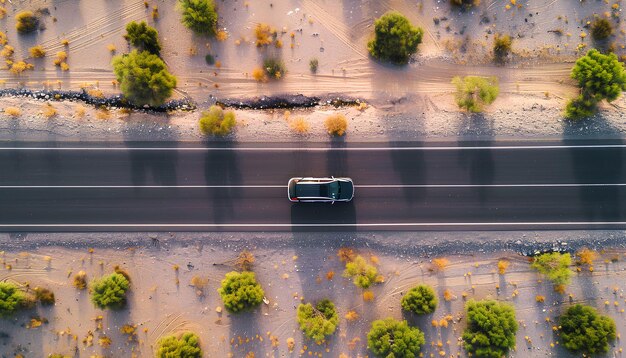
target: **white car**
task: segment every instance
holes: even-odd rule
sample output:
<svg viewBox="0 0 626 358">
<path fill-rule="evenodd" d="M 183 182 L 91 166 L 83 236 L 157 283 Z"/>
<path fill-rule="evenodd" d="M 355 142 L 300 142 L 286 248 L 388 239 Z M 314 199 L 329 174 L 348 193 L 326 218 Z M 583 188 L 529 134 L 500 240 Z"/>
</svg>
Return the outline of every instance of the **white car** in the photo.
<svg viewBox="0 0 626 358">
<path fill-rule="evenodd" d="M 352 179 L 348 178 L 322 177 L 323 178 L 305 177 L 291 178 L 288 183 L 288 197 L 291 202 L 329 202 L 333 203 L 336 201 L 343 202 L 347 202 L 351 201 L 354 195 L 354 187 Z"/>
</svg>

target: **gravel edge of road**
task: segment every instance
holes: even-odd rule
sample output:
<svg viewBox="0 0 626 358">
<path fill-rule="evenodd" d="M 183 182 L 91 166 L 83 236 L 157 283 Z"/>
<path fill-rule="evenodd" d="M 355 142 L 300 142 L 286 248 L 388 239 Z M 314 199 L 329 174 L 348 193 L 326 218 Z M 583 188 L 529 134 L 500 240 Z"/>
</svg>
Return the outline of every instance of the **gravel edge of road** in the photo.
<svg viewBox="0 0 626 358">
<path fill-rule="evenodd" d="M 74 249 L 101 248 L 123 249 L 133 247 L 150 247 L 166 249 L 182 245 L 211 246 L 216 248 L 225 247 L 236 250 L 263 248 L 283 249 L 295 246 L 351 247 L 393 253 L 401 257 L 405 255 L 432 256 L 460 254 L 475 254 L 494 253 L 506 251 L 527 255 L 531 255 L 545 251 L 575 251 L 583 247 L 599 250 L 614 248 L 626 248 L 626 230 L 597 230 L 589 231 L 578 230 L 574 231 L 480 231 L 447 232 L 443 231 L 419 232 L 355 232 L 351 233 L 333 232 L 257 233 L 241 232 L 215 233 L 211 232 L 201 233 L 170 232 L 154 233 L 150 232 L 136 233 L 0 233 L 0 247 L 4 250 L 13 250 L 24 251 L 53 246 L 69 247 Z"/>
</svg>

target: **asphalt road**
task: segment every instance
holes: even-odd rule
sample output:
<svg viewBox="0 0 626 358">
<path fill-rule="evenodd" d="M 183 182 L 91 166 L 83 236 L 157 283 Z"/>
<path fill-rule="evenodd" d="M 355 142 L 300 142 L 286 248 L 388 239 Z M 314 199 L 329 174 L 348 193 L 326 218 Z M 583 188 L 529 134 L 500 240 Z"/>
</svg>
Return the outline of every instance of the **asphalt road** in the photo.
<svg viewBox="0 0 626 358">
<path fill-rule="evenodd" d="M 543 142 L 516 144 L 495 142 L 465 143 L 404 143 L 400 145 L 337 145 L 306 148 L 298 146 L 208 148 L 204 145 L 176 147 L 173 142 L 163 147 L 136 144 L 133 148 L 68 144 L 33 143 L 17 148 L 0 147 L 0 231 L 150 231 L 157 230 L 200 231 L 423 230 L 512 229 L 626 229 L 626 216 L 621 204 L 626 195 L 626 174 L 622 169 L 626 163 L 626 146 L 620 143 L 602 144 L 582 142 Z M 346 204 L 292 204 L 287 200 L 286 183 L 291 176 L 351 176 L 356 186 L 354 202 Z"/>
</svg>

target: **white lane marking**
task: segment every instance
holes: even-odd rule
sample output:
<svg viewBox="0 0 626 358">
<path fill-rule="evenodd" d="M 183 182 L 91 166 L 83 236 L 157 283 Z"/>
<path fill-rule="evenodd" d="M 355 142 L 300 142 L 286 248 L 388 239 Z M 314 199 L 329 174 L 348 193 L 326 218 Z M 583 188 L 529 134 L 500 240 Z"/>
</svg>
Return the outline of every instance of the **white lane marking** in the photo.
<svg viewBox="0 0 626 358">
<path fill-rule="evenodd" d="M 488 222 L 484 223 L 476 222 L 470 222 L 464 223 L 460 222 L 442 223 L 320 223 L 302 224 L 280 223 L 267 223 L 251 224 L 247 223 L 237 224 L 198 223 L 182 224 L 117 224 L 9 224 L 0 224 L 0 228 L 26 228 L 30 227 L 37 228 L 61 228 L 65 227 L 86 228 L 104 228 L 109 227 L 118 228 L 130 228 L 134 227 L 149 228 L 162 227 L 185 228 L 212 228 L 216 227 L 237 228 L 260 227 L 274 228 L 297 227 L 386 227 L 437 227 L 452 226 L 456 227 L 467 226 L 558 226 L 603 225 L 626 225 L 626 222 L 622 221 L 610 222 L 612 221 L 604 221 L 600 222 L 499 222 Z"/>
<path fill-rule="evenodd" d="M 613 145 L 537 145 L 493 146 L 439 146 L 383 147 L 291 147 L 271 148 L 249 147 L 233 147 L 229 148 L 211 147 L 48 147 L 0 147 L 0 151 L 104 151 L 206 151 L 429 151 L 452 150 L 504 150 L 533 149 L 566 149 L 589 148 L 626 148 L 626 144 L 617 144 Z"/>
<path fill-rule="evenodd" d="M 553 187 L 619 187 L 626 186 L 626 183 L 552 183 L 542 184 L 537 184 L 380 184 L 382 185 L 375 184 L 355 185 L 355 188 L 361 189 L 365 189 L 422 188 L 521 188 L 544 187 L 548 188 Z M 0 189 L 132 189 L 136 188 L 157 189 L 172 189 L 176 188 L 185 189 L 194 189 L 213 188 L 217 189 L 240 188 L 265 189 L 281 189 L 286 188 L 286 185 L 51 185 L 0 185 Z"/>
</svg>

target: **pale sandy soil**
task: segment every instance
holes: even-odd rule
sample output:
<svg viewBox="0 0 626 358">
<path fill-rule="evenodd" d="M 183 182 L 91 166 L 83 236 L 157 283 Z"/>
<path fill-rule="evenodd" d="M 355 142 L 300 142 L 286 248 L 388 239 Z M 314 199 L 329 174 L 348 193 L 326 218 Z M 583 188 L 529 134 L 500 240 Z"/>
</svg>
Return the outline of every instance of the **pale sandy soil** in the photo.
<svg viewBox="0 0 626 358">
<path fill-rule="evenodd" d="M 565 296 L 554 294 L 551 286 L 530 269 L 526 258 L 502 249 L 481 249 L 481 239 L 488 239 L 498 233 L 421 234 L 409 235 L 424 241 L 424 246 L 414 246 L 405 234 L 308 235 L 304 233 L 259 235 L 255 234 L 132 234 L 2 235 L 6 250 L 0 258 L 13 269 L 0 268 L 0 279 L 52 288 L 57 298 L 57 304 L 50 308 L 39 307 L 8 320 L 0 320 L 0 331 L 10 336 L 0 339 L 0 357 L 12 357 L 16 352 L 28 357 L 43 357 L 50 352 L 73 353 L 77 349 L 77 357 L 87 357 L 96 353 L 111 357 L 129 357 L 132 350 L 140 357 L 150 357 L 155 342 L 164 335 L 190 330 L 197 332 L 201 338 L 206 357 L 242 357 L 253 351 L 256 357 L 309 356 L 308 350 L 317 356 L 336 357 L 343 353 L 350 357 L 370 355 L 366 348 L 366 334 L 372 320 L 384 317 L 403 318 L 399 303 L 403 294 L 414 285 L 424 283 L 434 286 L 439 296 L 440 304 L 435 313 L 424 317 L 406 317 L 426 332 L 425 355 L 466 356 L 459 344 L 459 337 L 465 325 L 462 307 L 467 299 L 494 298 L 512 303 L 516 308 L 520 327 L 517 337 L 517 350 L 511 353 L 512 357 L 570 356 L 557 344 L 559 339 L 551 333 L 555 317 L 571 303 L 583 302 L 594 306 L 615 319 L 620 333 L 626 329 L 623 310 L 625 305 L 623 272 L 626 268 L 623 249 L 607 250 L 597 259 L 594 272 L 575 273 Z M 251 250 L 258 259 L 254 268 L 270 302 L 253 312 L 235 316 L 215 312 L 222 304 L 216 290 L 223 275 L 233 269 L 232 260 L 244 248 Z M 114 265 L 120 265 L 131 274 L 132 284 L 128 307 L 120 311 L 103 311 L 93 308 L 86 291 L 76 291 L 68 277 L 84 269 L 90 280 L 111 271 Z M 323 347 L 303 339 L 295 321 L 295 308 L 301 300 L 316 300 L 329 297 L 337 304 L 341 320 L 337 331 Z M 385 276 L 385 283 L 373 286 L 374 302 L 364 302 L 361 291 L 341 275 L 343 265 L 336 256 L 337 248 L 350 243 L 361 255 L 378 257 L 378 271 Z M 509 238 L 517 237 L 535 245 L 550 244 L 571 249 L 595 241 L 587 234 L 558 233 L 536 234 L 508 233 Z M 449 255 L 450 265 L 443 273 L 429 273 L 433 253 L 423 247 L 429 245 L 450 247 L 449 252 L 464 251 L 462 255 Z M 129 323 L 138 325 L 138 343 L 128 343 L 118 328 Z M 202 297 L 198 295 L 190 282 L 194 275 L 210 279 Z M 38 328 L 25 328 L 31 317 L 37 315 L 47 318 L 50 322 Z M 497 275 L 497 261 L 504 257 L 512 262 L 505 275 Z M 447 328 L 433 327 L 430 321 L 452 315 L 453 320 Z M 100 347 L 97 340 L 105 334 L 114 341 L 109 348 Z M 349 323 L 343 317 L 348 310 L 355 310 L 361 318 Z M 607 356 L 620 357 L 621 340 L 617 340 Z M 94 346 L 88 346 L 81 342 L 90 330 L 94 335 Z M 288 353 L 286 340 L 293 337 L 296 343 L 294 353 Z M 558 244 L 553 240 L 558 236 L 572 239 L 571 243 Z M 451 244 L 456 240 L 472 242 L 473 250 L 462 244 Z M 448 289 L 454 298 L 446 302 L 442 294 Z M 97 329 L 95 317 L 103 316 L 102 329 Z M 535 295 L 545 295 L 545 303 L 536 303 Z M 269 335 L 277 337 L 279 344 L 273 348 Z M 326 278 L 329 271 L 336 273 L 331 281 Z M 614 236 L 609 233 L 597 234 L 606 239 Z M 505 243 L 494 237 L 492 243 Z M 177 274 L 173 265 L 181 266 Z"/>
<path fill-rule="evenodd" d="M 348 121 L 347 135 L 341 139 L 350 142 L 435 140 L 554 139 L 587 138 L 619 138 L 626 133 L 626 121 L 621 114 L 626 105 L 626 100 L 622 97 L 610 105 L 603 105 L 600 114 L 595 118 L 573 123 L 563 119 L 560 108 L 564 99 L 552 96 L 540 97 L 523 94 L 504 94 L 482 115 L 470 115 L 458 112 L 450 95 L 431 97 L 419 95 L 402 97 L 395 102 L 370 107 L 361 111 L 354 107 L 338 109 L 323 106 L 312 109 L 287 111 L 283 110 L 266 111 L 236 110 L 238 122 L 236 131 L 225 139 L 240 142 L 260 142 L 269 139 L 273 142 L 294 142 L 299 141 L 326 142 L 332 139 L 325 131 L 324 120 L 328 115 L 337 112 L 345 114 Z M 153 140 L 174 141 L 218 141 L 218 137 L 204 139 L 198 129 L 199 112 L 176 112 L 169 114 L 151 114 L 136 112 L 129 115 L 118 110 L 111 110 L 104 120 L 100 111 L 87 106 L 85 115 L 81 118 L 74 113 L 78 104 L 70 102 L 49 102 L 59 113 L 51 118 L 45 118 L 42 113 L 46 102 L 9 97 L 1 99 L 4 106 L 15 106 L 22 109 L 22 116 L 15 118 L 0 113 L 0 140 L 67 141 L 149 141 Z M 298 134 L 290 129 L 290 121 L 301 117 L 311 126 L 308 134 Z"/>
<path fill-rule="evenodd" d="M 486 117 L 492 116 L 497 135 L 559 136 L 563 125 L 560 120 L 565 100 L 577 93 L 569 74 L 580 41 L 592 47 L 590 36 L 581 41 L 582 25 L 596 14 L 603 17 L 606 11 L 621 14 L 621 3 L 612 11 L 613 2 L 590 1 L 578 2 L 531 0 L 521 1 L 507 10 L 505 1 L 486 1 L 472 11 L 464 12 L 449 7 L 448 1 L 364 0 L 218 1 L 220 18 L 219 27 L 230 34 L 223 42 L 196 36 L 180 24 L 180 12 L 175 9 L 175 0 L 151 1 L 149 10 L 138 0 L 45 1 L 33 0 L 7 2 L 8 15 L 0 24 L 16 50 L 15 59 L 27 58 L 29 46 L 41 43 L 48 52 L 47 58 L 32 60 L 36 69 L 16 78 L 6 70 L 0 70 L 0 77 L 7 87 L 54 88 L 72 89 L 95 86 L 107 93 L 117 93 L 110 66 L 111 54 L 106 45 L 115 44 L 118 54 L 129 50 L 123 36 L 125 24 L 132 20 L 146 20 L 159 30 L 163 46 L 162 56 L 179 80 L 177 96 L 188 95 L 198 102 L 201 110 L 218 98 L 236 98 L 285 93 L 314 95 L 336 93 L 362 98 L 377 109 L 361 114 L 347 111 L 354 126 L 349 135 L 359 135 L 358 140 L 372 140 L 382 135 L 399 136 L 398 140 L 420 138 L 425 135 L 456 136 L 463 118 L 453 104 L 450 80 L 453 76 L 470 74 L 499 76 L 502 94 Z M 399 10 L 427 31 L 415 62 L 401 68 L 378 64 L 367 56 L 366 45 L 372 33 L 373 20 L 390 9 Z M 285 132 L 285 122 L 275 121 L 276 114 L 244 112 L 236 136 L 243 140 L 264 138 L 267 133 Z M 36 34 L 20 36 L 15 33 L 13 16 L 18 10 L 48 8 L 50 15 L 43 18 L 45 29 Z M 280 81 L 258 83 L 248 74 L 268 55 L 281 56 L 285 61 L 289 73 Z M 175 114 L 166 119 L 157 115 L 153 124 L 144 124 L 155 131 L 172 126 L 178 138 L 198 138 L 195 128 L 197 115 Z M 514 40 L 514 54 L 511 63 L 505 66 L 490 64 L 490 49 L 494 33 L 511 33 Z M 284 45 L 282 49 L 270 48 L 257 49 L 254 43 L 253 27 L 262 22 L 275 26 Z M 65 49 L 59 42 L 63 39 L 69 39 L 69 72 L 61 72 L 51 64 L 56 52 Z M 312 130 L 308 138 L 327 139 L 318 123 L 327 110 L 323 108 L 311 114 Z M 621 131 L 623 101 L 618 101 L 617 106 L 606 113 L 606 122 Z M 124 131 L 125 122 L 114 122 L 93 133 L 104 137 Z M 62 136 L 77 132 L 86 136 L 93 132 L 91 128 L 78 128 L 69 122 L 67 127 L 56 130 Z M 615 40 L 619 54 L 623 41 L 623 23 L 617 23 Z M 316 76 L 309 73 L 308 62 L 313 56 L 319 59 L 320 67 Z M 203 58 L 206 53 L 213 53 L 222 66 L 208 66 Z M 21 125 L 23 130 L 56 127 L 51 123 Z M 155 21 L 151 17 L 151 8 L 157 4 L 161 18 Z M 550 31 L 557 29 L 564 34 L 559 36 Z M 435 24 L 432 18 L 447 19 Z M 37 119 L 29 118 L 21 121 L 29 123 Z M 527 111 L 542 106 L 540 111 Z"/>
</svg>

